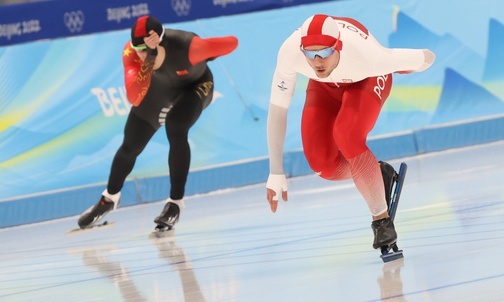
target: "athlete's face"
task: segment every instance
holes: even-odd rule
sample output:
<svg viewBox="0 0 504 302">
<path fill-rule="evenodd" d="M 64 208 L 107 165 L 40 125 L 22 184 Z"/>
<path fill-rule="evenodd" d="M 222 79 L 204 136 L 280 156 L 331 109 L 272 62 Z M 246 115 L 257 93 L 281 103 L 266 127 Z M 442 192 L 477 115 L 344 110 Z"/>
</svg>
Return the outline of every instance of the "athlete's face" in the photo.
<svg viewBox="0 0 504 302">
<path fill-rule="evenodd" d="M 164 28 L 160 37 L 154 30 L 149 30 L 149 35 L 143 38 L 145 43 L 136 46 L 132 46 L 141 60 L 144 61 L 147 55 L 147 48 L 154 49 L 160 44 L 164 35 Z"/>
<path fill-rule="evenodd" d="M 327 78 L 331 73 L 337 66 L 339 62 L 340 56 L 339 51 L 335 50 L 328 56 L 324 57 L 324 52 L 328 50 L 330 52 L 332 49 L 322 45 L 314 45 L 302 48 L 306 51 L 305 56 L 308 63 L 312 68 L 315 72 L 319 78 Z M 306 53 L 312 53 L 321 51 L 320 55 L 311 56 Z"/>
</svg>

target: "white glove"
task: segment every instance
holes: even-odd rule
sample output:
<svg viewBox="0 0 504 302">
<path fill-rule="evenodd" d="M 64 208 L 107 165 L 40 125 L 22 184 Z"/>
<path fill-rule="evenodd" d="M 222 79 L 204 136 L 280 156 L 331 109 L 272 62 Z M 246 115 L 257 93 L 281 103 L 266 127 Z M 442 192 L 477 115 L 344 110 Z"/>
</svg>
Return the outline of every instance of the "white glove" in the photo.
<svg viewBox="0 0 504 302">
<path fill-rule="evenodd" d="M 267 188 L 272 190 L 276 193 L 274 194 L 276 195 L 272 196 L 272 200 L 276 200 L 278 201 L 280 195 L 281 197 L 282 193 L 283 192 L 287 192 L 288 187 L 287 185 L 287 181 L 285 175 L 286 174 L 280 174 L 276 175 L 274 174 L 270 174 L 268 178 L 266 186 Z"/>
<path fill-rule="evenodd" d="M 424 62 L 421 68 L 417 70 L 414 71 L 419 72 L 420 72 L 425 70 L 429 68 L 434 62 L 436 58 L 436 55 L 431 51 L 427 49 L 425 49 L 423 50 L 424 56 Z"/>
<path fill-rule="evenodd" d="M 269 203 L 272 212 L 275 213 L 277 209 L 280 194 L 285 202 L 287 201 L 287 182 L 286 178 L 284 174 L 270 174 L 268 178 L 267 185 L 267 199 Z"/>
</svg>

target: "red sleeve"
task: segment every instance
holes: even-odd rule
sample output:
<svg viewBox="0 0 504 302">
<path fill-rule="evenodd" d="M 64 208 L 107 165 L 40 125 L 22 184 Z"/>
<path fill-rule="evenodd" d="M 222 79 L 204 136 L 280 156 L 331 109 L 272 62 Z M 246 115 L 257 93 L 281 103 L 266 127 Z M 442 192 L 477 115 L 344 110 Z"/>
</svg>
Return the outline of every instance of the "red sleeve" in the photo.
<svg viewBox="0 0 504 302">
<path fill-rule="evenodd" d="M 153 60 L 145 60 L 143 63 L 129 43 L 129 40 L 124 47 L 123 52 L 123 59 L 125 86 L 128 100 L 133 106 L 137 106 L 141 103 L 149 88 L 154 64 Z"/>
<path fill-rule="evenodd" d="M 197 36 L 195 36 L 191 41 L 188 54 L 190 63 L 194 66 L 199 63 L 208 59 L 213 59 L 230 53 L 236 49 L 238 45 L 238 40 L 236 37 L 232 36 L 209 38 L 204 39 Z"/>
</svg>

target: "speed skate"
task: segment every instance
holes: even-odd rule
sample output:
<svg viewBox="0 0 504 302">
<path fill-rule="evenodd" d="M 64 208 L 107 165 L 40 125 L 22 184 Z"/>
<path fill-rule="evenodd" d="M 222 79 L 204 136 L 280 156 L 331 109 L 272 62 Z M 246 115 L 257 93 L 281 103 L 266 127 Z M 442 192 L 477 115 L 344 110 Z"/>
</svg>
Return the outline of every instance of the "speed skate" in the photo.
<svg viewBox="0 0 504 302">
<path fill-rule="evenodd" d="M 407 170 L 407 163 L 401 163 L 399 171 L 396 175 L 394 179 L 394 184 L 393 191 L 390 203 L 389 214 L 390 220 L 394 221 L 395 216 L 397 209 Z M 387 262 L 402 258 L 403 258 L 403 251 L 398 249 L 397 242 L 389 246 L 381 246 L 381 258 L 383 262 Z"/>
<path fill-rule="evenodd" d="M 88 231 L 101 229 L 112 226 L 116 223 L 114 222 L 105 221 L 102 223 L 96 224 L 86 227 L 73 229 L 67 232 L 66 235 L 71 235 Z"/>
</svg>

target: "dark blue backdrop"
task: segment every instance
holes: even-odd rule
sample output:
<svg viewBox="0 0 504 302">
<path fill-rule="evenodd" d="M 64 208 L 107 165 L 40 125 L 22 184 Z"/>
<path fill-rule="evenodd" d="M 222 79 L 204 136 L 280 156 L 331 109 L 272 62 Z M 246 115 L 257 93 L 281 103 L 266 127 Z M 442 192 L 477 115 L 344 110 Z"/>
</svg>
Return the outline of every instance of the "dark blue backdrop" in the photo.
<svg viewBox="0 0 504 302">
<path fill-rule="evenodd" d="M 163 23 L 174 23 L 191 20 L 244 13 L 298 5 L 302 4 L 338 0 L 146 0 L 142 1 L 134 0 L 58 0 L 0 6 L 0 46 L 9 45 L 37 40 L 80 35 L 129 28 L 137 17 L 146 14 L 151 14 L 157 18 Z"/>
</svg>

